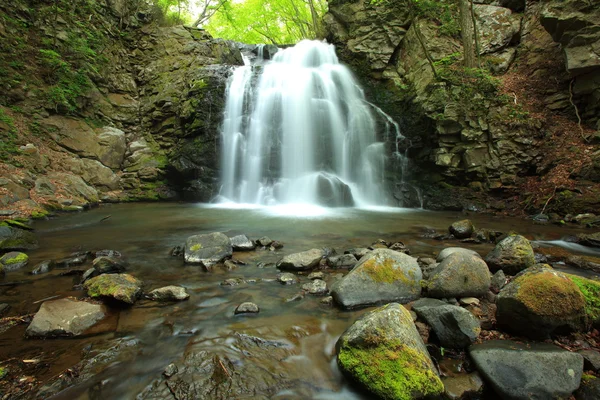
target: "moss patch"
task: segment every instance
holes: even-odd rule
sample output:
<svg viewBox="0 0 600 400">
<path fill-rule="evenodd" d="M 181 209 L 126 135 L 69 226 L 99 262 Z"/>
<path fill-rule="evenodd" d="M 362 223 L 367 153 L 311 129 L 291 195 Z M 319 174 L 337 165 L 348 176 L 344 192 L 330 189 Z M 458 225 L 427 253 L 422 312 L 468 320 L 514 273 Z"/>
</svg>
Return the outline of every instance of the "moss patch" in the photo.
<svg viewBox="0 0 600 400">
<path fill-rule="evenodd" d="M 585 302 L 585 312 L 589 322 L 592 322 L 600 318 L 600 282 L 573 275 L 568 275 L 569 279 L 578 287 L 582 294 Z"/>
<path fill-rule="evenodd" d="M 373 281 L 381 283 L 393 283 L 399 280 L 405 283 L 410 283 L 413 281 L 399 268 L 394 268 L 395 261 L 390 258 L 376 256 L 368 260 L 361 265 L 361 268 Z"/>
<path fill-rule="evenodd" d="M 403 344 L 398 340 L 394 340 L 387 343 L 381 343 L 377 346 L 369 348 L 352 348 L 346 344 L 342 345 L 337 358 L 341 368 L 349 373 L 370 391 L 384 399 L 391 399 L 406 400 L 428 396 L 440 395 L 444 390 L 443 384 L 435 373 L 430 367 L 430 363 L 423 354 Z"/>
<path fill-rule="evenodd" d="M 527 308 L 538 315 L 551 316 L 557 316 L 572 315 L 583 309 L 585 305 L 584 297 L 576 284 L 572 282 L 569 278 L 558 276 L 551 272 L 547 271 L 534 274 L 526 274 L 515 279 L 515 283 L 519 284 L 516 296 Z"/>
<path fill-rule="evenodd" d="M 24 262 L 28 262 L 28 256 L 24 253 L 18 253 L 17 255 L 12 257 L 8 258 L 2 260 L 2 263 L 7 266 Z"/>
<path fill-rule="evenodd" d="M 195 244 L 191 246 L 190 249 L 193 252 L 200 251 L 198 250 L 202 249 L 202 245 L 200 244 Z"/>
</svg>

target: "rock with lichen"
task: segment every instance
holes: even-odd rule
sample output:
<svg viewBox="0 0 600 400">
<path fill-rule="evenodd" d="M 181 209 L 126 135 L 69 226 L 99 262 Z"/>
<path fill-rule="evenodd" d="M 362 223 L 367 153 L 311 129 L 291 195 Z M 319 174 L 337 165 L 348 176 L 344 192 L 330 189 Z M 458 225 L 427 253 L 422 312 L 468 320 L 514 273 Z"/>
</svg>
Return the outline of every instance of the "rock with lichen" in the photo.
<svg viewBox="0 0 600 400">
<path fill-rule="evenodd" d="M 547 266 L 530 268 L 520 273 L 508 284 L 501 290 L 497 297 L 497 324 L 508 331 L 534 338 L 545 339 L 552 335 L 583 329 L 586 316 L 586 304 L 585 299 L 578 286 L 566 275 L 556 271 Z"/>
<path fill-rule="evenodd" d="M 133 305 L 141 295 L 142 291 L 142 282 L 128 274 L 103 274 L 90 279 L 84 283 L 84 287 L 87 291 L 88 296 L 94 298 L 113 299 L 126 304 Z"/>
<path fill-rule="evenodd" d="M 421 291 L 422 272 L 415 258 L 402 253 L 387 249 L 376 249 L 360 259 L 355 268 L 342 279 L 334 284 L 331 291 L 336 303 L 347 309 L 392 302 L 406 303 L 419 298 Z"/>
<path fill-rule="evenodd" d="M 226 259 L 231 257 L 233 249 L 229 238 L 222 233 L 216 232 L 215 233 L 196 235 L 187 238 L 185 246 L 184 255 L 185 262 L 189 264 L 198 264 L 209 270 Z"/>
<path fill-rule="evenodd" d="M 443 393 L 444 387 L 436 372 L 435 367 L 412 320 L 410 313 L 403 307 L 395 302 L 376 309 L 362 316 L 341 336 L 337 343 L 337 362 L 342 372 L 369 392 L 382 399 L 402 400 L 432 398 Z"/>
<path fill-rule="evenodd" d="M 529 241 L 524 237 L 520 235 L 511 235 L 499 242 L 495 247 L 484 259 L 492 272 L 502 269 L 507 274 L 514 275 L 523 270 L 533 266 L 535 263 L 535 258 L 533 249 Z"/>
<path fill-rule="evenodd" d="M 11 271 L 19 269 L 28 264 L 29 257 L 25 253 L 17 252 L 9 252 L 0 257 L 0 265 L 4 266 L 3 271 Z"/>
<path fill-rule="evenodd" d="M 476 254 L 464 252 L 454 252 L 449 255 L 431 272 L 430 277 L 426 284 L 428 296 L 438 298 L 471 297 L 478 297 L 486 294 L 490 286 L 490 277 L 489 270 L 485 262 Z"/>
</svg>

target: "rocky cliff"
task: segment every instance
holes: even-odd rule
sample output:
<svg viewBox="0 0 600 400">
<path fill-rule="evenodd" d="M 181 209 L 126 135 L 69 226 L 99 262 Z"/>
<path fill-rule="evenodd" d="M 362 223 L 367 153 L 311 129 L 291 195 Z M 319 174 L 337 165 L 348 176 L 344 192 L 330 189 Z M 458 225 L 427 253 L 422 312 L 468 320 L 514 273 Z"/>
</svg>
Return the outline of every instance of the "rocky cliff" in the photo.
<svg viewBox="0 0 600 400">
<path fill-rule="evenodd" d="M 103 201 L 153 200 L 186 197 L 208 200 L 212 197 L 217 177 L 218 133 L 226 79 L 231 65 L 243 63 L 235 44 L 213 39 L 203 30 L 180 27 L 160 27 L 157 12 L 140 1 L 86 1 L 76 7 L 65 1 L 44 3 L 21 0 L 0 6 L 0 86 L 5 96 L 0 96 L 0 133 L 2 137 L 1 156 L 0 205 L 10 211 L 53 209 L 78 209 Z"/>
</svg>

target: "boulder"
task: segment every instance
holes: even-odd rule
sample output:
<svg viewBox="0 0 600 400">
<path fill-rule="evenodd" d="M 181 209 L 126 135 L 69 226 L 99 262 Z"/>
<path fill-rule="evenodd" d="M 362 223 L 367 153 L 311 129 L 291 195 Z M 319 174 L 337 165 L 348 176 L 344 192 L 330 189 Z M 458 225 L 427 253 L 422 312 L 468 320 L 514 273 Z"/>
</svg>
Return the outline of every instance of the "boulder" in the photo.
<svg viewBox="0 0 600 400">
<path fill-rule="evenodd" d="M 78 336 L 82 334 L 105 317 L 105 310 L 104 306 L 66 298 L 57 300 L 47 301 L 43 303 L 31 322 L 26 331 L 26 336 L 32 337 Z"/>
<path fill-rule="evenodd" d="M 185 247 L 184 258 L 185 262 L 189 264 L 199 264 L 209 270 L 214 266 L 222 262 L 227 258 L 231 257 L 232 253 L 232 247 L 229 239 L 226 235 L 216 232 L 214 233 L 197 235 L 189 237 L 186 241 Z"/>
<path fill-rule="evenodd" d="M 238 235 L 231 238 L 230 239 L 231 245 L 233 250 L 236 251 L 250 251 L 255 249 L 256 247 L 255 243 L 249 239 L 246 235 Z"/>
<path fill-rule="evenodd" d="M 29 258 L 26 253 L 16 252 L 9 252 L 0 257 L 0 265 L 4 266 L 4 272 L 13 271 L 19 269 L 28 264 Z"/>
<path fill-rule="evenodd" d="M 36 235 L 29 231 L 8 226 L 0 226 L 0 251 L 21 250 L 30 250 L 38 248 L 38 241 Z"/>
<path fill-rule="evenodd" d="M 477 255 L 470 254 L 465 252 L 456 252 L 451 254 L 442 261 L 432 273 L 426 284 L 428 296 L 438 298 L 443 298 L 466 297 L 472 296 L 477 297 L 485 295 L 488 291 L 490 286 L 490 275 L 489 270 L 485 262 Z"/>
<path fill-rule="evenodd" d="M 486 5 L 474 4 L 474 11 L 476 18 L 479 40 L 480 54 L 486 54 L 493 53 L 506 47 L 517 38 L 520 31 L 521 23 L 521 16 L 515 15 L 507 8 Z"/>
<path fill-rule="evenodd" d="M 344 308 L 351 308 L 391 302 L 405 303 L 416 299 L 420 296 L 422 273 L 415 258 L 389 249 L 376 249 L 360 259 L 355 268 L 342 279 L 334 284 L 331 291 L 335 301 Z"/>
<path fill-rule="evenodd" d="M 462 348 L 467 347 L 475 342 L 479 336 L 481 329 L 479 321 L 474 315 L 462 307 L 451 305 L 439 300 L 431 299 L 421 299 L 412 304 L 412 310 L 430 326 L 438 339 L 441 346 L 448 348 Z"/>
<path fill-rule="evenodd" d="M 234 314 L 255 314 L 259 313 L 260 309 L 259 308 L 255 303 L 249 302 L 244 302 L 236 307 Z"/>
<path fill-rule="evenodd" d="M 190 296 L 186 289 L 182 287 L 178 286 L 172 285 L 156 289 L 148 293 L 148 298 L 152 300 L 159 301 L 180 301 L 187 300 Z"/>
<path fill-rule="evenodd" d="M 452 235 L 458 239 L 470 238 L 474 231 L 474 225 L 470 220 L 466 219 L 464 220 L 458 221 L 451 224 L 449 231 Z"/>
<path fill-rule="evenodd" d="M 481 256 L 475 251 L 469 249 L 457 247 L 448 247 L 441 250 L 436 259 L 438 263 L 442 261 L 450 255 L 450 254 L 455 253 L 463 253 L 467 255 L 472 255 L 481 258 Z"/>
<path fill-rule="evenodd" d="M 104 298 L 113 299 L 130 305 L 134 304 L 142 293 L 141 282 L 129 274 L 104 274 L 92 278 L 84 283 L 84 287 L 87 291 L 88 296 L 95 298 Z"/>
<path fill-rule="evenodd" d="M 511 332 L 530 337 L 544 339 L 553 334 L 558 334 L 583 328 L 585 320 L 585 299 L 577 285 L 564 274 L 547 267 L 533 267 L 520 273 L 508 284 L 499 293 L 496 300 L 497 310 L 496 316 L 498 325 Z"/>
<path fill-rule="evenodd" d="M 379 398 L 388 399 L 419 399 L 438 396 L 445 391 L 433 363 L 408 311 L 398 303 L 392 303 L 366 313 L 344 332 L 336 344 L 338 365 L 343 374 Z"/>
<path fill-rule="evenodd" d="M 93 267 L 99 274 L 110 273 L 119 273 L 125 271 L 125 264 L 122 259 L 106 256 L 101 256 L 94 259 L 92 263 Z"/>
<path fill-rule="evenodd" d="M 523 343 L 507 340 L 495 340 L 471 346 L 469 353 L 477 369 L 498 395 L 504 399 L 567 399 L 579 387 L 583 369 L 583 357 L 576 353 L 570 352 L 553 345 L 542 343 Z"/>
<path fill-rule="evenodd" d="M 499 242 L 495 247 L 484 259 L 493 273 L 501 268 L 506 274 L 513 275 L 527 268 L 532 267 L 535 263 L 535 258 L 533 249 L 530 243 L 525 237 L 518 235 L 511 235 Z"/>
<path fill-rule="evenodd" d="M 324 251 L 321 249 L 311 249 L 303 252 L 291 254 L 284 257 L 276 264 L 277 268 L 285 270 L 309 270 L 319 265 L 320 260 L 324 257 Z"/>
<path fill-rule="evenodd" d="M 303 285 L 302 289 L 313 295 L 325 295 L 328 293 L 328 289 L 325 281 L 324 281 L 320 279 L 315 279 L 310 282 Z"/>
</svg>

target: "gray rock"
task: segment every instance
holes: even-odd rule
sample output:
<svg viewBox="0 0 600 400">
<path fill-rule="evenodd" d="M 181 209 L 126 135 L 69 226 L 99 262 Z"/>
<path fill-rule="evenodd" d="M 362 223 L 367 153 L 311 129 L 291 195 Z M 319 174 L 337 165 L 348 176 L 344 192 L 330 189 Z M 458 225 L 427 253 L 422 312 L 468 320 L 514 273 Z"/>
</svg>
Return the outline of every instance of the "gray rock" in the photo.
<svg viewBox="0 0 600 400">
<path fill-rule="evenodd" d="M 110 273 L 118 273 L 123 272 L 126 270 L 124 261 L 118 258 L 111 257 L 107 256 L 101 256 L 94 259 L 92 263 L 93 267 L 99 274 Z"/>
<path fill-rule="evenodd" d="M 232 247 L 229 239 L 226 235 L 216 232 L 214 233 L 190 236 L 186 241 L 184 257 L 185 262 L 189 264 L 198 264 L 209 270 L 216 265 L 222 262 L 227 258 L 231 257 L 232 253 Z"/>
<path fill-rule="evenodd" d="M 470 254 L 465 252 L 454 252 L 444 259 L 432 273 L 427 283 L 427 290 L 428 296 L 437 298 L 468 297 L 470 296 L 477 297 L 485 295 L 489 289 L 490 283 L 490 276 L 488 268 L 485 262 L 477 255 Z"/>
<path fill-rule="evenodd" d="M 454 253 L 462 253 L 468 255 L 472 255 L 481 258 L 481 256 L 475 251 L 469 249 L 457 247 L 449 247 L 442 249 L 435 260 L 439 263 L 449 256 Z"/>
<path fill-rule="evenodd" d="M 416 299 L 420 296 L 422 273 L 415 258 L 389 249 L 377 249 L 364 256 L 358 263 L 356 267 L 343 278 L 332 286 L 332 295 L 335 301 L 344 308 L 353 308 L 391 302 L 398 302 L 405 303 Z"/>
<path fill-rule="evenodd" d="M 327 258 L 327 265 L 331 268 L 345 268 L 352 269 L 356 265 L 357 261 L 356 257 L 351 254 L 344 254 L 342 255 L 332 256 Z"/>
<path fill-rule="evenodd" d="M 490 287 L 496 292 L 498 292 L 506 285 L 507 279 L 505 274 L 502 270 L 498 270 L 491 278 L 491 283 Z"/>
<path fill-rule="evenodd" d="M 487 54 L 496 52 L 505 48 L 516 38 L 520 30 L 521 24 L 521 18 L 517 15 L 513 15 L 510 9 L 495 6 L 474 4 L 474 9 L 479 38 L 480 54 Z"/>
<path fill-rule="evenodd" d="M 17 270 L 27 265 L 29 258 L 25 253 L 17 252 L 13 252 L 5 253 L 0 259 L 0 265 L 3 265 L 6 272 L 11 271 Z"/>
<path fill-rule="evenodd" d="M 501 290 L 496 299 L 497 311 L 496 317 L 498 325 L 508 331 L 534 338 L 546 339 L 553 334 L 582 329 L 585 321 L 585 300 L 578 287 L 566 275 L 552 269 L 541 267 L 533 267 L 522 272 Z"/>
<path fill-rule="evenodd" d="M 180 301 L 187 300 L 190 296 L 186 289 L 182 287 L 178 286 L 171 285 L 165 287 L 159 288 L 152 291 L 148 294 L 148 298 L 152 300 L 159 301 Z"/>
<path fill-rule="evenodd" d="M 105 317 L 105 310 L 103 306 L 75 300 L 71 299 L 62 299 L 44 302 L 28 327 L 25 334 L 30 337 L 79 336 Z"/>
<path fill-rule="evenodd" d="M 468 311 L 458 306 L 450 305 L 438 300 L 430 299 L 421 299 L 412 304 L 412 308 L 420 318 L 424 319 L 431 328 L 440 342 L 441 346 L 449 348 L 464 348 L 474 343 L 477 339 L 481 331 L 480 323 L 476 317 Z"/>
<path fill-rule="evenodd" d="M 529 241 L 521 235 L 513 235 L 507 237 L 498 243 L 495 247 L 484 259 L 492 272 L 502 269 L 507 274 L 514 275 L 521 271 L 534 265 L 535 261 L 534 251 Z"/>
<path fill-rule="evenodd" d="M 474 231 L 473 223 L 470 220 L 466 219 L 464 220 L 458 221 L 451 224 L 449 231 L 452 235 L 458 239 L 470 238 Z"/>
<path fill-rule="evenodd" d="M 285 285 L 290 285 L 295 284 L 299 281 L 297 276 L 293 274 L 288 272 L 289 273 L 281 273 L 277 275 L 277 281 Z"/>
<path fill-rule="evenodd" d="M 548 399 L 567 398 L 579 387 L 583 369 L 583 357 L 579 354 L 570 352 L 553 345 L 542 343 L 529 343 L 525 344 L 507 340 L 496 340 L 471 346 L 469 352 L 478 370 L 499 396 L 504 399 Z"/>
<path fill-rule="evenodd" d="M 231 244 L 234 251 L 250 251 L 255 249 L 256 247 L 255 243 L 249 239 L 246 235 L 238 235 L 231 238 L 230 239 Z"/>
<path fill-rule="evenodd" d="M 249 314 L 247 313 L 254 314 L 259 313 L 259 307 L 255 304 L 251 302 L 245 302 L 236 307 L 236 308 L 234 312 L 236 314 Z"/>
<path fill-rule="evenodd" d="M 361 385 L 378 398 L 393 399 L 418 399 L 439 396 L 443 391 L 443 386 L 437 375 L 434 365 L 408 311 L 398 303 L 392 303 L 364 314 L 342 334 L 336 345 L 338 366 L 347 377 Z"/>
<path fill-rule="evenodd" d="M 600 371 L 600 352 L 594 350 L 587 349 L 577 351 L 584 357 L 584 366 L 585 370 L 590 370 L 596 372 Z"/>
<path fill-rule="evenodd" d="M 263 246 L 265 247 L 270 246 L 273 242 L 273 240 L 266 236 L 264 236 L 257 240 L 257 245 Z"/>
<path fill-rule="evenodd" d="M 318 266 L 320 261 L 323 257 L 324 253 L 322 249 L 312 249 L 304 252 L 291 254 L 284 257 L 276 264 L 277 268 L 285 270 L 308 270 Z"/>
<path fill-rule="evenodd" d="M 36 265 L 30 273 L 34 275 L 44 274 L 50 272 L 54 267 L 54 261 L 50 260 L 44 260 Z"/>
<path fill-rule="evenodd" d="M 324 281 L 320 279 L 315 279 L 310 282 L 303 285 L 302 289 L 313 295 L 325 295 L 328 293 L 328 289 L 325 281 Z"/>
<path fill-rule="evenodd" d="M 103 250 L 96 251 L 95 256 L 96 258 L 101 257 L 107 257 L 118 258 L 122 257 L 122 255 L 119 251 L 107 249 L 103 249 Z"/>
<path fill-rule="evenodd" d="M 82 284 L 86 282 L 88 280 L 99 275 L 98 271 L 94 268 L 89 268 L 83 273 L 81 281 Z"/>
<path fill-rule="evenodd" d="M 85 252 L 81 252 L 79 253 L 74 253 L 68 257 L 56 261 L 56 267 L 61 268 L 70 268 L 74 266 L 77 266 L 85 264 L 89 257 L 89 253 Z"/>
</svg>

